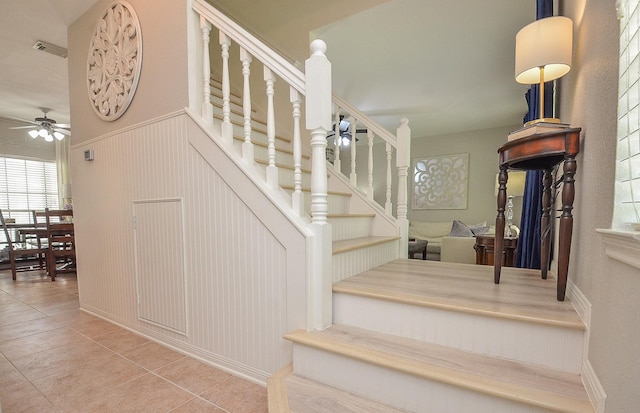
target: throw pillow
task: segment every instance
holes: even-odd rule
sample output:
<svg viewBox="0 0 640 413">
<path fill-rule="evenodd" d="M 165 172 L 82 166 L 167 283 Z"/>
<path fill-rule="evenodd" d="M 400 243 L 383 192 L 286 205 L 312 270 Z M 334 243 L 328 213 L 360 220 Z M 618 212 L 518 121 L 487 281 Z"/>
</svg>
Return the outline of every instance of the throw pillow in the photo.
<svg viewBox="0 0 640 413">
<path fill-rule="evenodd" d="M 454 219 L 450 234 L 451 237 L 473 237 L 474 235 L 473 231 L 467 225 L 460 221 Z"/>
</svg>

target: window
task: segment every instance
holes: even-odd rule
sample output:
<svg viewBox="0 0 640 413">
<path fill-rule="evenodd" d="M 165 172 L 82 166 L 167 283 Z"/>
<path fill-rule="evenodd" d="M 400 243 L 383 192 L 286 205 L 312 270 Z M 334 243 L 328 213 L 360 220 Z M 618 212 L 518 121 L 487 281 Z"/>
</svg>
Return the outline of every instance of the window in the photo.
<svg viewBox="0 0 640 413">
<path fill-rule="evenodd" d="M 17 223 L 31 223 L 31 217 L 30 210 L 43 210 L 47 208 L 57 209 L 59 204 L 58 200 L 57 173 L 56 163 L 36 160 L 0 157 L 0 207 L 5 218 L 14 218 Z"/>
<path fill-rule="evenodd" d="M 606 254 L 611 258 L 640 269 L 640 229 L 637 225 L 640 221 L 640 60 L 640 35 L 639 31 L 640 19 L 639 0 L 617 0 L 616 6 L 620 20 L 620 41 L 618 105 L 618 142 L 616 152 L 616 176 L 615 201 L 612 229 L 597 229 L 603 240 Z"/>
<path fill-rule="evenodd" d="M 640 224 L 640 56 L 640 11 L 638 6 L 640 0 L 621 0 L 616 3 L 620 20 L 620 56 L 618 104 L 618 134 L 615 194 L 616 198 L 612 228 L 620 230 L 639 229 L 632 224 Z"/>
</svg>

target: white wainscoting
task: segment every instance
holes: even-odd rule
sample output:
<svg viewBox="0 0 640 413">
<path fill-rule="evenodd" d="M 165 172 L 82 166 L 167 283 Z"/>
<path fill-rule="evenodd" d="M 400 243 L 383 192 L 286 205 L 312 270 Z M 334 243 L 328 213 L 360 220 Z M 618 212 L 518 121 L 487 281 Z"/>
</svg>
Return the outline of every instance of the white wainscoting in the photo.
<svg viewBox="0 0 640 413">
<path fill-rule="evenodd" d="M 77 243 L 79 293 L 82 308 L 211 363 L 261 382 L 274 372 L 291 361 L 291 346 L 281 337 L 289 330 L 305 327 L 305 310 L 306 234 L 287 217 L 259 187 L 185 113 L 180 112 L 89 141 L 72 149 L 72 172 Z M 181 199 L 184 216 L 184 312 L 185 329 L 175 320 L 169 320 L 172 329 L 139 320 L 138 314 L 132 205 L 135 200 Z M 84 161 L 83 154 L 88 148 L 94 151 L 95 161 Z M 157 233 L 148 232 L 147 237 L 164 237 L 159 224 Z M 154 305 L 166 304 L 167 298 L 160 294 L 152 298 L 163 302 Z"/>
</svg>

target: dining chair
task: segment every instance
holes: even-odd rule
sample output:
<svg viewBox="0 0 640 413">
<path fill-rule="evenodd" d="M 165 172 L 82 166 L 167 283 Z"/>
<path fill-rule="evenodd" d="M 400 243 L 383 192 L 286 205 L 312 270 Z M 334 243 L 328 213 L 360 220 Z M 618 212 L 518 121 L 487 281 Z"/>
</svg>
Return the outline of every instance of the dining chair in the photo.
<svg viewBox="0 0 640 413">
<path fill-rule="evenodd" d="M 45 214 L 45 210 L 31 210 L 32 220 L 34 228 L 46 229 Z M 34 231 L 34 233 L 25 241 L 30 242 L 40 248 L 44 249 L 48 249 L 48 244 L 46 236 L 46 232 L 44 237 L 39 233 Z M 45 255 L 40 253 L 39 258 L 39 262 L 41 269 L 45 261 Z"/>
<path fill-rule="evenodd" d="M 24 262 L 28 257 L 39 258 L 44 256 L 46 260 L 48 249 L 45 247 L 15 239 L 16 238 L 9 229 L 1 210 L 0 211 L 0 219 L 6 240 L 6 245 L 12 273 L 12 279 L 16 280 L 18 271 L 34 270 L 32 265 L 22 267 L 18 267 L 17 262 L 17 257 L 22 257 Z M 44 267 L 41 259 L 39 267 L 41 271 Z"/>
<path fill-rule="evenodd" d="M 75 257 L 76 259 L 75 244 L 74 225 L 72 220 L 73 216 L 73 210 L 55 210 L 45 209 L 48 248 L 47 261 L 47 270 L 53 282 L 58 272 L 75 272 Z M 63 266 L 57 267 L 59 258 L 62 258 Z"/>
</svg>

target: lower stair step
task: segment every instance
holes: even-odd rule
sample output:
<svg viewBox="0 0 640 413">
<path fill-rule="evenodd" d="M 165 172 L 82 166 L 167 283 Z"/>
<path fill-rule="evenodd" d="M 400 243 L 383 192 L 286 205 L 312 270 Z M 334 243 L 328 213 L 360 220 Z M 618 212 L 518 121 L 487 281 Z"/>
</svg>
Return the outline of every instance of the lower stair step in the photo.
<svg viewBox="0 0 640 413">
<path fill-rule="evenodd" d="M 280 383 L 269 382 L 270 404 L 269 409 L 270 413 L 282 413 L 286 412 L 297 413 L 326 413 L 330 412 L 351 413 L 406 413 L 406 410 L 400 410 L 378 402 L 339 389 L 328 385 L 293 374 L 289 373 L 276 378 Z M 277 397 L 272 397 L 273 387 L 279 387 L 279 391 L 285 393 Z M 278 400 L 278 404 L 271 403 L 272 400 Z"/>
<path fill-rule="evenodd" d="M 369 236 L 357 238 L 333 241 L 332 246 L 333 260 L 332 265 L 333 283 L 338 282 L 354 275 L 389 262 L 397 258 L 399 237 L 395 236 Z"/>
<path fill-rule="evenodd" d="M 296 375 L 338 387 L 345 391 L 391 405 L 395 408 L 415 412 L 463 412 L 467 411 L 484 412 L 494 411 L 525 412 L 594 412 L 579 375 L 562 372 L 472 353 L 447 347 L 341 325 L 334 325 L 323 331 L 296 331 L 284 336 L 294 343 L 293 364 Z"/>
</svg>

